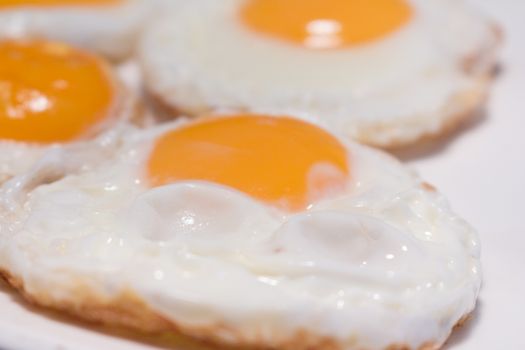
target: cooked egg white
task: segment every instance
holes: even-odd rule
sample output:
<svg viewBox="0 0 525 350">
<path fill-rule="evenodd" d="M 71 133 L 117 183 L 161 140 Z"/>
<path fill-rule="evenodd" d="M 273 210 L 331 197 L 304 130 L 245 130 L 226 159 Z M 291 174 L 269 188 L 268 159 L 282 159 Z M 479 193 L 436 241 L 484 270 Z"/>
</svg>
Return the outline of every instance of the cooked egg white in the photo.
<svg viewBox="0 0 525 350">
<path fill-rule="evenodd" d="M 205 0 L 191 2 L 155 22 L 146 32 L 139 49 L 140 60 L 144 70 L 148 89 L 162 104 L 192 115 L 218 109 L 294 114 L 321 123 L 367 143 L 386 147 L 410 143 L 430 134 L 437 134 L 470 115 L 484 100 L 491 80 L 490 73 L 494 65 L 498 36 L 493 24 L 462 1 L 446 0 L 375 0 L 370 2 L 331 0 L 298 1 L 230 0 L 220 1 Z"/>
<path fill-rule="evenodd" d="M 480 285 L 479 241 L 472 228 L 452 212 L 444 198 L 393 159 L 380 152 L 339 138 L 334 144 L 314 155 L 302 152 L 289 159 L 289 168 L 266 169 L 269 176 L 255 172 L 248 176 L 264 190 L 260 192 L 241 187 L 245 178 L 235 175 L 235 166 L 254 160 L 242 155 L 257 151 L 262 163 L 270 153 L 277 159 L 289 150 L 283 147 L 281 154 L 245 140 L 242 134 L 226 136 L 220 122 L 197 124 L 184 121 L 143 131 L 128 126 L 107 135 L 82 150 L 65 148 L 47 154 L 30 172 L 12 179 L 0 189 L 0 267 L 23 279 L 26 293 L 46 299 L 46 303 L 81 305 L 85 300 L 76 291 L 81 286 L 106 302 L 130 290 L 158 314 L 178 325 L 178 329 L 190 334 L 192 329 L 210 329 L 209 339 L 226 344 L 247 344 L 299 349 L 288 342 L 301 334 L 329 340 L 342 349 L 382 349 L 398 344 L 415 350 L 429 343 L 437 348 L 446 340 L 455 324 L 473 310 Z M 276 190 L 283 199 L 297 198 L 280 188 L 280 173 L 294 172 L 310 159 L 323 159 L 346 177 L 318 177 L 316 184 L 324 189 L 321 197 L 300 197 L 299 205 L 287 206 L 271 196 Z M 259 124 L 244 131 L 257 141 L 266 129 L 291 123 L 299 141 L 311 137 L 326 144 L 328 136 L 308 125 L 303 133 L 298 131 L 302 122 L 252 116 Z M 155 185 L 166 168 L 178 179 Z M 209 165 L 219 159 L 227 175 L 223 178 Z M 343 181 L 343 189 L 337 192 L 327 191 L 326 183 Z M 153 158 L 165 152 L 173 156 L 158 167 Z M 162 149 L 171 141 L 185 150 L 172 149 Z M 245 118 L 227 127 L 241 130 Z M 337 162 L 342 151 L 348 168 Z M 203 156 L 189 163 L 187 154 Z M 282 146 L 294 137 L 280 140 Z"/>
<path fill-rule="evenodd" d="M 140 32 L 157 9 L 158 4 L 156 0 L 99 0 L 95 1 L 75 0 L 47 0 L 43 1 L 27 0 L 10 0 L 0 2 L 0 37 L 35 37 L 63 41 L 95 51 L 113 59 L 124 59 L 133 53 L 135 43 Z"/>
</svg>

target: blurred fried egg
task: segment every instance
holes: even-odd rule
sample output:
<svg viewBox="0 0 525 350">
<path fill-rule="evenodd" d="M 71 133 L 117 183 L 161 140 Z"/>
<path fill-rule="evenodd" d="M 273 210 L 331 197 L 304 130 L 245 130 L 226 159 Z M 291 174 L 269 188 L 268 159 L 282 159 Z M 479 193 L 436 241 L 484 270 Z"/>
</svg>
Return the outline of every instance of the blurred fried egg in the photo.
<svg viewBox="0 0 525 350">
<path fill-rule="evenodd" d="M 144 131 L 126 127 L 90 145 L 81 154 L 67 147 L 44 157 L 34 169 L 6 183 L 0 191 L 0 269 L 8 272 L 31 300 L 93 320 L 124 325 L 145 331 L 175 331 L 217 343 L 285 349 L 437 349 L 443 344 L 456 324 L 473 310 L 480 285 L 478 235 L 451 211 L 445 200 L 393 159 L 382 153 L 336 137 L 317 126 L 287 117 L 256 115 L 233 115 L 205 118 L 197 122 L 184 121 Z"/>
<path fill-rule="evenodd" d="M 142 0 L 1 0 L 0 5 L 0 37 L 32 37 L 63 41 L 95 51 L 114 59 L 122 59 L 128 57 L 133 51 L 137 37 L 149 18 L 154 12 L 157 0 L 146 1 Z"/>
<path fill-rule="evenodd" d="M 200 0 L 186 4 L 155 23 L 146 32 L 139 50 L 149 92 L 162 104 L 191 115 L 197 115 L 212 110 L 234 110 L 293 114 L 322 123 L 367 143 L 385 147 L 410 143 L 430 134 L 438 134 L 470 115 L 484 101 L 495 60 L 495 51 L 499 37 L 494 25 L 461 1 L 449 0 L 287 0 Z"/>
<path fill-rule="evenodd" d="M 109 125 L 123 119 L 130 119 L 135 111 L 135 101 L 127 93 L 106 62 L 91 54 L 62 43 L 39 40 L 2 40 L 0 44 L 0 183 L 15 175 L 27 170 L 44 151 L 57 145 L 87 139 L 101 132 Z"/>
</svg>

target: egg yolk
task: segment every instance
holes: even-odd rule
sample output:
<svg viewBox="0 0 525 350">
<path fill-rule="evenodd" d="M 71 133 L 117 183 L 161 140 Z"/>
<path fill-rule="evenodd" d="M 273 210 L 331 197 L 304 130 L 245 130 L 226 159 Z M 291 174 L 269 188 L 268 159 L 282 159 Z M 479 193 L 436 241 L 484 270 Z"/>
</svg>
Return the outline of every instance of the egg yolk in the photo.
<svg viewBox="0 0 525 350">
<path fill-rule="evenodd" d="M 58 6 L 65 5 L 63 6 L 74 5 L 110 5 L 122 3 L 125 0 L 0 0 L 0 7 L 34 6 Z"/>
<path fill-rule="evenodd" d="M 107 118 L 113 103 L 114 86 L 102 62 L 96 57 L 63 44 L 43 41 L 0 41 L 0 138 L 17 141 L 43 143 L 66 142 L 86 135 Z"/>
<path fill-rule="evenodd" d="M 299 44 L 314 49 L 326 49 L 344 47 L 366 43 L 392 33 L 409 21 L 412 15 L 412 9 L 406 0 L 247 0 L 240 13 L 241 20 L 250 28 L 258 32 Z"/>
<path fill-rule="evenodd" d="M 312 124 L 286 117 L 275 117 L 256 115 L 237 115 L 225 117 L 211 117 L 167 133 L 158 139 L 150 156 L 147 170 L 149 182 L 155 187 L 179 181 L 190 180 L 209 181 L 234 188 L 260 200 L 289 211 L 304 210 L 315 200 L 345 189 L 349 176 L 348 153 L 344 146 L 333 136 Z"/>
</svg>

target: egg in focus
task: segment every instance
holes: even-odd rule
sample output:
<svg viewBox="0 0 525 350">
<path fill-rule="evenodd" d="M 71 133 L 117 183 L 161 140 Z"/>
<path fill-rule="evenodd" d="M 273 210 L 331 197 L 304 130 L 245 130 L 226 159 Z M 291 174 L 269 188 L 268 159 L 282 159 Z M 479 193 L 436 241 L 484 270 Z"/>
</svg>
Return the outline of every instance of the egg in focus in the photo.
<svg viewBox="0 0 525 350">
<path fill-rule="evenodd" d="M 243 115 L 232 117 L 222 116 L 173 131 L 159 140 L 148 163 L 148 175 L 154 185 L 163 185 L 179 180 L 198 180 L 209 181 L 232 187 L 258 198 L 278 205 L 288 209 L 305 209 L 317 192 L 321 194 L 328 191 L 335 193 L 343 191 L 349 173 L 346 150 L 335 138 L 319 129 L 290 118 L 261 117 L 253 118 Z"/>
<path fill-rule="evenodd" d="M 342 349 L 366 348 L 372 350 L 404 346 L 409 349 L 442 345 L 457 322 L 473 310 L 480 285 L 479 245 L 476 233 L 452 212 L 444 199 L 394 159 L 378 151 L 359 145 L 314 124 L 286 116 L 251 114 L 209 115 L 197 121 L 183 120 L 143 130 L 124 124 L 81 149 L 65 146 L 62 155 L 44 155 L 36 168 L 9 181 L 0 190 L 0 269 L 23 281 L 25 292 L 40 303 L 96 321 L 126 326 L 148 332 L 174 331 L 227 346 L 243 345 L 287 349 L 324 348 L 327 343 Z M 115 313 L 89 313 L 84 310 L 107 308 Z M 51 183 L 44 177 L 49 170 L 58 175 Z"/>
<path fill-rule="evenodd" d="M 155 13 L 157 5 L 155 0 L 148 1 L 140 0 L 5 0 L 0 2 L 0 38 L 41 38 L 66 42 L 101 54 L 113 60 L 122 60 L 131 56 L 134 50 L 136 41 L 140 32 Z"/>
<path fill-rule="evenodd" d="M 231 0 L 224 1 L 202 0 L 181 6 L 154 23 L 147 29 L 138 50 L 149 93 L 162 104 L 186 115 L 198 116 L 216 110 L 243 111 L 278 114 L 292 114 L 337 130 L 360 141 L 380 147 L 392 147 L 413 143 L 430 135 L 440 134 L 473 114 L 485 99 L 490 85 L 500 37 L 494 24 L 461 1 L 421 0 L 326 1 Z"/>
<path fill-rule="evenodd" d="M 102 132 L 105 128 L 118 122 L 133 117 L 136 102 L 127 93 L 107 63 L 95 55 L 60 42 L 40 40 L 1 40 L 0 48 L 0 183 L 8 178 L 28 169 L 45 150 L 60 144 L 84 141 Z"/>
</svg>

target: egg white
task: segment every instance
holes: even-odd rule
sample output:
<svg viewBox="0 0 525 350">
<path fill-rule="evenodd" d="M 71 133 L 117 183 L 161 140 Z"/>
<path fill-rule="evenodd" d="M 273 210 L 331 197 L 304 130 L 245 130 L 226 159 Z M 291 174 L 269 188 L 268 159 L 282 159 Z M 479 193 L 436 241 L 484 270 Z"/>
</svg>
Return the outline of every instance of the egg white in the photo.
<svg viewBox="0 0 525 350">
<path fill-rule="evenodd" d="M 88 147 L 63 148 L 47 154 L 32 170 L 7 182 L 0 191 L 0 268 L 23 280 L 25 293 L 45 299 L 48 305 L 82 305 L 85 301 L 77 289 L 82 286 L 107 303 L 130 291 L 155 312 L 176 324 L 183 333 L 195 329 L 210 329 L 211 339 L 227 344 L 255 344 L 279 348 L 301 332 L 332 340 L 343 349 L 384 349 L 393 344 L 404 344 L 415 350 L 429 343 L 441 346 L 457 322 L 473 310 L 480 285 L 479 241 L 473 229 L 454 214 L 442 196 L 424 187 L 421 181 L 395 160 L 380 152 L 346 141 L 351 168 L 348 191 L 316 203 L 307 211 L 294 214 L 280 211 L 232 189 L 207 182 L 185 181 L 151 189 L 144 180 L 145 164 L 157 136 L 186 122 L 180 122 L 142 131 L 127 126 L 103 136 Z"/>
<path fill-rule="evenodd" d="M 128 57 L 133 53 L 136 41 L 141 31 L 157 10 L 157 0 L 126 0 L 122 4 L 112 5 L 92 5 L 32 6 L 21 6 L 9 8 L 0 8 L 0 37 L 36 37 L 62 41 L 88 49 L 104 55 L 112 59 L 121 60 Z"/>
<path fill-rule="evenodd" d="M 245 0 L 202 0 L 189 3 L 157 21 L 147 30 L 140 45 L 139 54 L 148 88 L 154 97 L 176 110 L 195 115 L 217 109 L 246 110 L 255 112 L 286 113 L 301 116 L 325 124 L 361 141 L 378 146 L 392 146 L 413 142 L 428 134 L 439 133 L 474 110 L 484 99 L 491 81 L 490 72 L 494 65 L 498 36 L 492 23 L 461 1 L 447 0 L 409 0 L 415 12 L 412 20 L 403 27 L 387 36 L 363 45 L 332 50 L 311 50 L 253 32 L 238 19 L 238 10 Z"/>
</svg>

